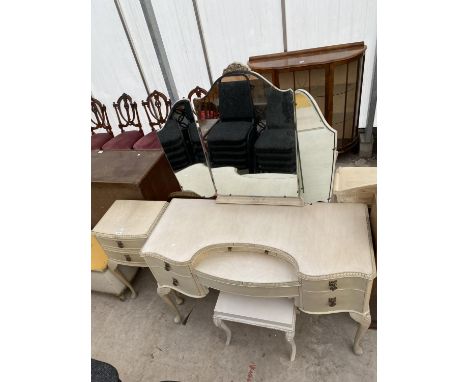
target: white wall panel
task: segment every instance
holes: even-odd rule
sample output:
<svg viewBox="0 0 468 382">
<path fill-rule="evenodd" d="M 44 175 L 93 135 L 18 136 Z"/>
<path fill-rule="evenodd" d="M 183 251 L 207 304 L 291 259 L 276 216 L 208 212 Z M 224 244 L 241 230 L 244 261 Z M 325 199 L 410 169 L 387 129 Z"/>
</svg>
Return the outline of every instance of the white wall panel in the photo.
<svg viewBox="0 0 468 382">
<path fill-rule="evenodd" d="M 147 96 L 141 77 L 139 73 L 113 0 L 92 0 L 91 5 L 91 36 L 92 94 L 107 106 L 108 114 L 114 133 L 119 133 L 117 118 L 112 105 L 124 91 L 139 103 Z M 139 108 L 140 116 L 145 132 L 149 131 L 143 109 Z"/>
<path fill-rule="evenodd" d="M 214 80 L 222 74 L 222 70 L 233 61 L 247 63 L 250 56 L 283 51 L 281 4 L 280 0 L 258 0 L 254 1 L 248 0 L 227 1 L 211 0 L 199 0 L 198 5 L 201 21 L 203 26 L 205 39 Z"/>
<path fill-rule="evenodd" d="M 135 0 L 120 0 L 120 2 L 125 19 L 143 72 L 149 87 L 150 91 L 157 90 L 167 95 L 168 93 L 153 44 L 147 26 L 141 6 L 139 1 Z"/>
<path fill-rule="evenodd" d="M 174 1 L 160 0 L 152 0 L 153 9 L 154 9 L 164 46 L 177 90 L 179 98 L 187 97 L 188 93 L 196 86 L 200 86 L 206 89 L 210 88 L 209 78 L 205 62 L 192 2 L 191 0 L 178 0 Z"/>
<path fill-rule="evenodd" d="M 376 0 L 326 0 L 286 0 L 286 14 L 288 50 L 294 50 L 361 41 L 367 45 L 363 83 L 359 126 L 365 128 L 370 95 L 374 57 L 376 53 L 376 41 L 377 37 L 376 20 Z"/>
</svg>

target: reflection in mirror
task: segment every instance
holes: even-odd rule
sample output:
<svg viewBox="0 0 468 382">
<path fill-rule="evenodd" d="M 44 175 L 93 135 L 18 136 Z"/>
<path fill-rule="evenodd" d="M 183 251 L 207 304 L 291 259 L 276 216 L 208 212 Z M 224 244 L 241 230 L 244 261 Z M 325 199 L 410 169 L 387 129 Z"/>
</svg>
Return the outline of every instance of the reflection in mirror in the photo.
<svg viewBox="0 0 468 382">
<path fill-rule="evenodd" d="M 296 130 L 294 100 L 293 90 L 280 90 L 257 73 L 247 71 L 226 73 L 216 81 L 208 92 L 206 96 L 193 102 L 199 126 L 199 132 L 206 154 L 219 201 L 226 202 L 272 202 L 280 204 L 301 204 L 298 188 L 296 142 Z M 261 199 L 261 197 L 276 198 L 274 201 Z"/>
<path fill-rule="evenodd" d="M 335 130 L 329 126 L 314 99 L 307 91 L 300 89 L 295 91 L 298 148 L 300 155 L 301 171 L 300 172 L 302 188 L 301 189 L 301 195 L 305 203 L 311 203 L 320 201 L 325 202 L 329 202 L 331 198 L 334 172 L 337 154 L 337 134 Z"/>
<path fill-rule="evenodd" d="M 184 192 L 194 193 L 202 197 L 214 197 L 215 191 L 205 159 L 201 145 L 190 101 L 186 99 L 181 99 L 174 104 L 163 127 L 156 132 L 167 157 Z"/>
</svg>

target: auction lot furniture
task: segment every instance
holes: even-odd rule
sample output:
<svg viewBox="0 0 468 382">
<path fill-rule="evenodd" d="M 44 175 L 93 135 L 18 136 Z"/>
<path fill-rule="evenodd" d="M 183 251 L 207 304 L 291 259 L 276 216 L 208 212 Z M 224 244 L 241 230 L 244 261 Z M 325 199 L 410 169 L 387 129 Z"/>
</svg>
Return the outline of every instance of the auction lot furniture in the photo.
<svg viewBox="0 0 468 382">
<path fill-rule="evenodd" d="M 123 300 L 124 298 L 123 293 L 127 287 L 127 285 L 121 282 L 119 275 L 115 275 L 114 271 L 118 264 L 113 264 L 108 258 L 101 246 L 93 235 L 91 235 L 91 287 L 92 291 L 112 294 Z M 139 269 L 135 267 L 119 266 L 119 270 L 126 280 L 130 283 Z"/>
<path fill-rule="evenodd" d="M 167 200 L 172 192 L 180 191 L 180 187 L 163 150 L 113 150 L 109 151 L 91 151 L 91 228 L 95 226 L 115 200 Z"/>
<path fill-rule="evenodd" d="M 167 203 L 160 201 L 147 201 L 117 200 L 113 204 L 94 228 L 93 233 L 109 259 L 111 264 L 115 264 L 111 269 L 121 282 L 125 284 L 132 292 L 132 298 L 136 297 L 136 293 L 131 284 L 119 270 L 116 265 L 123 265 L 137 267 L 145 267 L 146 263 L 140 255 L 141 248 L 165 209 Z"/>
<path fill-rule="evenodd" d="M 345 44 L 250 57 L 248 64 L 252 70 L 265 76 L 276 86 L 282 89 L 305 89 L 314 97 L 327 121 L 338 132 L 338 150 L 342 152 L 358 145 L 359 141 L 358 126 L 365 52 L 366 47 L 362 41 L 354 43 Z"/>
<path fill-rule="evenodd" d="M 205 297 L 210 287 L 223 292 L 255 297 L 291 297 L 299 309 L 310 314 L 326 314 L 349 311 L 350 316 L 359 323 L 353 349 L 356 354 L 362 354 L 360 342 L 371 321 L 369 310 L 369 299 L 376 270 L 370 230 L 367 206 L 363 204 L 318 203 L 301 207 L 285 206 L 222 204 L 212 200 L 197 200 L 173 199 L 141 250 L 141 254 L 158 282 L 158 292 L 176 313 L 176 323 L 181 321 L 180 312 L 167 295 L 173 290 L 195 298 Z"/>
<path fill-rule="evenodd" d="M 347 202 L 352 203 L 365 203 L 370 207 L 374 203 L 377 190 L 377 167 L 339 167 L 336 171 L 333 188 L 333 192 L 336 197 L 337 202 L 343 203 Z"/>
<path fill-rule="evenodd" d="M 286 340 L 291 344 L 291 353 L 290 360 L 294 362 L 296 351 L 296 346 L 294 340 L 296 310 L 293 300 L 286 298 L 279 298 L 273 299 L 241 296 L 220 292 L 214 311 L 213 320 L 216 326 L 224 330 L 227 336 L 226 345 L 229 345 L 231 338 L 231 331 L 223 321 L 230 321 L 273 329 L 285 332 Z"/>
</svg>

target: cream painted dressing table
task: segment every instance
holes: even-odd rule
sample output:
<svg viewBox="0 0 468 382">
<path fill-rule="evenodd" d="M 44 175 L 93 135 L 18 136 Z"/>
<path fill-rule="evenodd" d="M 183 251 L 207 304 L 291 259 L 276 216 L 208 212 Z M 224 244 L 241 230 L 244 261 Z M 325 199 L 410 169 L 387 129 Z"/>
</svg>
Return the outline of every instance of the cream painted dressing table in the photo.
<svg viewBox="0 0 468 382">
<path fill-rule="evenodd" d="M 347 312 L 359 325 L 353 346 L 355 354 L 362 354 L 360 342 L 370 323 L 369 298 L 376 271 L 367 208 L 365 204 L 330 204 L 337 151 L 336 131 L 329 126 L 313 98 L 307 92 L 277 89 L 263 77 L 253 72 L 226 73 L 217 80 L 205 97 L 193 104 L 199 136 L 205 154 L 206 164 L 198 164 L 184 170 L 178 178 L 183 188 L 205 197 L 216 196 L 216 200 L 198 199 L 172 199 L 141 250 L 141 255 L 158 282 L 158 293 L 175 313 L 175 322 L 181 322 L 181 316 L 169 293 L 175 291 L 196 298 L 205 297 L 210 287 L 226 293 L 265 298 L 291 298 L 298 309 L 309 314 L 324 314 Z M 198 121 L 205 104 L 215 109 L 219 117 L 205 136 Z"/>
<path fill-rule="evenodd" d="M 225 292 L 249 296 L 294 298 L 295 304 L 302 312 L 313 314 L 326 314 L 349 311 L 351 317 L 360 324 L 356 334 L 353 350 L 357 354 L 362 354 L 360 342 L 370 323 L 369 302 L 372 283 L 376 273 L 367 208 L 364 204 L 349 204 L 319 203 L 302 207 L 282 206 L 219 204 L 213 200 L 173 199 L 143 247 L 141 253 L 158 282 L 158 294 L 169 304 L 176 314 L 175 322 L 181 322 L 180 313 L 168 295 L 171 289 L 194 298 L 205 297 L 209 287 Z"/>
</svg>

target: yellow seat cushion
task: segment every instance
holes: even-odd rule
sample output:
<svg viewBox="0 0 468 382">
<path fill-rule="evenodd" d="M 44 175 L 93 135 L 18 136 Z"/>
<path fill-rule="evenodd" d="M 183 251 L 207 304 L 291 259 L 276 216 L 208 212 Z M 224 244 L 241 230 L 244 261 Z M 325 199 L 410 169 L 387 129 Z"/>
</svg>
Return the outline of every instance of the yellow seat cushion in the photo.
<svg viewBox="0 0 468 382">
<path fill-rule="evenodd" d="M 97 240 L 94 235 L 91 235 L 91 271 L 97 271 L 102 272 L 106 270 L 108 262 L 108 258 L 103 249 Z"/>
</svg>

